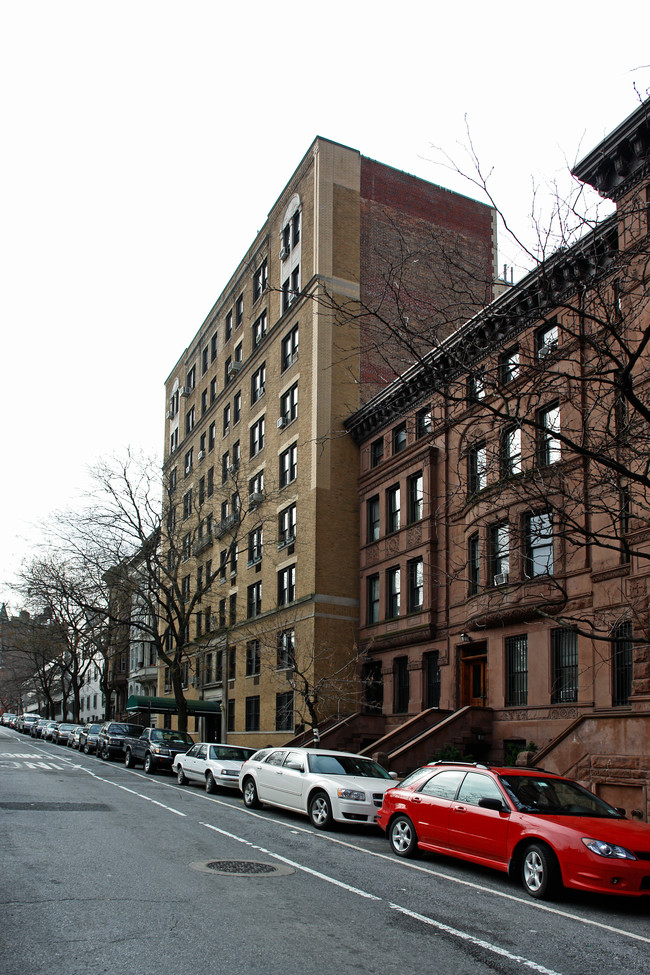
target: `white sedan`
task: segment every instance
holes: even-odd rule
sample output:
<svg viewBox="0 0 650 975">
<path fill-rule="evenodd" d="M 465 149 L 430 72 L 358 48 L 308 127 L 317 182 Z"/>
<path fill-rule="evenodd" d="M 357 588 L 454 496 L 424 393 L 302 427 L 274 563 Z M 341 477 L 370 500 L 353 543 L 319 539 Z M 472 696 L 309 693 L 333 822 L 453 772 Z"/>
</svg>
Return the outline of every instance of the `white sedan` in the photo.
<svg viewBox="0 0 650 975">
<path fill-rule="evenodd" d="M 395 774 L 390 774 L 373 760 L 351 753 L 301 748 L 262 749 L 243 765 L 239 775 L 239 786 L 243 794 L 244 805 L 253 809 L 265 803 L 306 814 L 317 829 L 330 829 L 334 821 L 342 822 L 375 824 L 386 790 L 395 784 Z"/>
<path fill-rule="evenodd" d="M 195 744 L 186 752 L 177 756 L 172 766 L 172 770 L 176 773 L 179 786 L 191 782 L 204 783 L 207 793 L 214 793 L 218 787 L 237 789 L 239 772 L 243 763 L 255 753 L 255 749 L 229 745 L 200 742 Z"/>
</svg>

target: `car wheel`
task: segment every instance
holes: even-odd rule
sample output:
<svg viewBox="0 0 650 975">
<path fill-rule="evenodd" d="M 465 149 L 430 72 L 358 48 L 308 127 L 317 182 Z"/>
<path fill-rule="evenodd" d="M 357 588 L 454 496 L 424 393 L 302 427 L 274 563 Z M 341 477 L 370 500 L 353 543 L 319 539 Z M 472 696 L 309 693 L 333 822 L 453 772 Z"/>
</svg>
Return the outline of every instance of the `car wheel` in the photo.
<svg viewBox="0 0 650 975">
<path fill-rule="evenodd" d="M 135 763 L 133 761 L 131 749 L 127 749 L 125 755 L 125 766 L 128 768 L 133 768 Z"/>
<path fill-rule="evenodd" d="M 85 743 L 83 749 L 83 750 L 85 754 L 89 754 L 90 753 L 90 749 L 88 743 Z"/>
<path fill-rule="evenodd" d="M 183 770 L 182 766 L 179 765 L 177 769 L 177 783 L 181 786 L 185 785 L 188 781 L 186 776 Z"/>
<path fill-rule="evenodd" d="M 558 864 L 553 852 L 543 844 L 533 843 L 528 846 L 524 852 L 521 867 L 521 874 L 523 886 L 527 893 L 536 898 L 543 899 L 549 897 L 557 890 L 560 880 L 560 873 Z"/>
<path fill-rule="evenodd" d="M 255 783 L 251 777 L 247 777 L 243 783 L 243 800 L 246 807 L 250 809 L 260 808 L 260 803 Z"/>
<path fill-rule="evenodd" d="M 417 835 L 412 822 L 406 815 L 398 815 L 391 824 L 389 831 L 389 839 L 391 847 L 396 854 L 401 857 L 412 857 L 416 855 L 418 849 L 417 844 Z"/>
<path fill-rule="evenodd" d="M 150 754 L 148 752 L 144 760 L 144 770 L 146 774 L 154 774 L 155 770 L 155 765 Z"/>
<path fill-rule="evenodd" d="M 100 758 L 101 759 L 105 761 L 108 759 L 108 755 L 104 747 L 99 748 L 101 747 L 98 746 L 98 748 L 97 752 Z"/>
<path fill-rule="evenodd" d="M 217 791 L 216 783 L 212 772 L 209 769 L 206 775 L 206 782 L 205 784 L 206 792 L 212 794 Z"/>
<path fill-rule="evenodd" d="M 318 829 L 330 829 L 333 824 L 333 819 L 330 800 L 327 794 L 322 791 L 318 791 L 310 798 L 308 810 L 312 824 Z"/>
</svg>

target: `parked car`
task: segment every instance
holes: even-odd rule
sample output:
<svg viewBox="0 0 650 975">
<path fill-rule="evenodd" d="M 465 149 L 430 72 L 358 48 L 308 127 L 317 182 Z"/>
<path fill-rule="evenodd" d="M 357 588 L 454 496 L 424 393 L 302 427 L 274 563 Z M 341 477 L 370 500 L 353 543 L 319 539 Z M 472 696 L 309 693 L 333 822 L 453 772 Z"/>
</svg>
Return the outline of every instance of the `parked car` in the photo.
<svg viewBox="0 0 650 975">
<path fill-rule="evenodd" d="M 15 727 L 15 723 L 18 717 L 17 713 L 6 712 L 1 715 L 1 724 L 11 727 Z"/>
<path fill-rule="evenodd" d="M 239 783 L 245 805 L 251 809 L 265 803 L 306 814 L 317 829 L 330 829 L 334 821 L 375 824 L 384 793 L 393 783 L 395 777 L 373 760 L 351 753 L 301 748 L 283 748 L 260 751 L 245 762 L 240 772 Z"/>
<path fill-rule="evenodd" d="M 126 737 L 123 742 L 124 761 L 127 767 L 132 768 L 138 764 L 142 764 L 146 773 L 152 774 L 161 769 L 171 770 L 174 761 L 179 754 L 184 754 L 194 743 L 193 739 L 188 733 L 167 729 L 145 728 L 139 737 Z"/>
<path fill-rule="evenodd" d="M 239 773 L 244 762 L 256 753 L 255 749 L 232 745 L 200 742 L 195 744 L 184 754 L 176 757 L 172 767 L 177 776 L 178 785 L 195 782 L 204 784 L 207 793 L 214 793 L 220 787 L 239 789 Z"/>
<path fill-rule="evenodd" d="M 96 749 L 99 757 L 105 760 L 116 758 L 123 760 L 124 756 L 124 739 L 139 737 L 144 729 L 142 725 L 113 721 L 107 721 L 102 724 L 98 735 Z"/>
<path fill-rule="evenodd" d="M 386 792 L 378 820 L 397 856 L 412 857 L 420 850 L 449 855 L 519 877 L 526 891 L 535 898 L 550 897 L 561 885 L 579 890 L 640 896 L 650 894 L 650 825 L 627 820 L 623 814 L 571 779 L 536 769 L 493 767 L 478 764 L 437 762 L 414 771 L 399 784 Z"/>
<path fill-rule="evenodd" d="M 85 754 L 96 752 L 98 735 L 102 725 L 101 723 L 91 723 L 82 727 L 79 736 L 79 751 L 83 750 Z"/>
<path fill-rule="evenodd" d="M 40 737 L 48 741 L 53 741 L 53 737 L 56 732 L 59 723 L 54 720 L 49 721 L 43 726 Z"/>
<path fill-rule="evenodd" d="M 68 737 L 67 743 L 68 747 L 79 749 L 79 739 L 82 731 L 84 727 L 83 725 L 76 725 L 73 731 Z"/>
<path fill-rule="evenodd" d="M 34 723 L 33 721 L 30 731 L 30 736 L 37 738 L 43 738 L 43 732 L 46 726 L 51 723 L 50 719 L 44 718 L 39 717 Z"/>
<path fill-rule="evenodd" d="M 70 722 L 62 722 L 53 730 L 51 739 L 54 744 L 64 745 L 68 745 L 68 739 L 78 725 Z"/>
</svg>

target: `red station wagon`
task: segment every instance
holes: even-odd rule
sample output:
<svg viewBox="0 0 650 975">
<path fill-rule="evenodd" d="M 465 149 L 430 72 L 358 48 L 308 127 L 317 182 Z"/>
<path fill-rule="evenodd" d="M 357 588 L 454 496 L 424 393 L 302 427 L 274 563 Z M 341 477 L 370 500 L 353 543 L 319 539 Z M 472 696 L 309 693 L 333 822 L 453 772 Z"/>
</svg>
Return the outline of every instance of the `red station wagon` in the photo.
<svg viewBox="0 0 650 975">
<path fill-rule="evenodd" d="M 550 897 L 561 885 L 578 890 L 636 896 L 650 895 L 650 825 L 626 819 L 623 814 L 574 781 L 539 769 L 498 767 L 474 764 L 436 762 L 415 771 L 386 793 L 377 820 L 398 857 L 415 856 L 418 850 L 454 856 L 520 877 L 526 891 L 535 898 Z"/>
</svg>

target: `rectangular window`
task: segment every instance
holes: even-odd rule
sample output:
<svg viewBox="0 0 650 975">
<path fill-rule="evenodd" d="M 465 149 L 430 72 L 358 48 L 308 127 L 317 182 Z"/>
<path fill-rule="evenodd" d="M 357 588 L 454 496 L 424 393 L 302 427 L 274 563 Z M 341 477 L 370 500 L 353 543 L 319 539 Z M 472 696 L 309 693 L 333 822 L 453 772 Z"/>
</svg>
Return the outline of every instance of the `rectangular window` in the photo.
<svg viewBox="0 0 650 975">
<path fill-rule="evenodd" d="M 212 451 L 214 448 L 216 440 L 216 423 L 213 421 L 210 425 L 208 433 L 208 450 Z"/>
<path fill-rule="evenodd" d="M 190 488 L 183 497 L 183 520 L 189 518 L 192 512 L 192 489 Z"/>
<path fill-rule="evenodd" d="M 248 538 L 248 565 L 252 565 L 260 562 L 262 558 L 263 542 L 263 528 L 259 526 L 249 533 Z"/>
<path fill-rule="evenodd" d="M 407 602 L 407 612 L 418 612 L 422 610 L 423 606 L 424 585 L 423 564 L 423 559 L 421 557 L 410 560 L 407 564 L 407 577 L 408 581 Z"/>
<path fill-rule="evenodd" d="M 247 677 L 259 675 L 260 671 L 261 658 L 260 641 L 257 639 L 249 641 L 246 645 L 246 669 L 245 673 Z"/>
<path fill-rule="evenodd" d="M 215 403 L 217 398 L 217 381 L 215 376 L 210 383 L 210 403 L 211 405 Z"/>
<path fill-rule="evenodd" d="M 526 634 L 505 639 L 506 667 L 506 685 L 505 702 L 506 706 L 526 706 L 528 699 L 527 639 Z"/>
<path fill-rule="evenodd" d="M 225 320 L 225 341 L 227 341 L 231 338 L 232 334 L 233 320 L 233 315 L 232 310 L 227 313 Z"/>
<path fill-rule="evenodd" d="M 380 500 L 378 494 L 369 499 L 366 504 L 367 518 L 366 517 L 367 531 L 367 542 L 370 543 L 378 540 L 380 536 Z"/>
<path fill-rule="evenodd" d="M 544 575 L 551 575 L 553 571 L 553 533 L 552 516 L 548 511 L 528 516 L 526 526 L 526 548 L 525 567 L 526 575 L 531 578 Z"/>
<path fill-rule="evenodd" d="M 195 425 L 195 419 L 196 415 L 194 406 L 186 413 L 185 423 L 185 427 L 186 435 L 190 433 L 193 429 Z"/>
<path fill-rule="evenodd" d="M 244 307 L 244 299 L 242 293 L 237 299 L 235 307 L 235 322 L 237 328 L 242 324 L 243 319 Z"/>
<path fill-rule="evenodd" d="M 196 380 L 196 367 L 194 366 L 188 371 L 186 381 L 186 385 L 189 390 L 193 390 L 195 388 Z"/>
<path fill-rule="evenodd" d="M 521 473 L 522 467 L 521 444 L 521 429 L 518 427 L 513 427 L 504 431 L 501 436 L 501 469 L 502 477 L 507 477 L 516 475 Z"/>
<path fill-rule="evenodd" d="M 293 691 L 285 691 L 287 692 L 276 693 L 276 711 L 275 728 L 279 731 L 289 731 L 293 730 Z"/>
<path fill-rule="evenodd" d="M 247 618 L 252 618 L 257 617 L 261 612 L 262 584 L 260 580 L 247 588 Z"/>
<path fill-rule="evenodd" d="M 235 700 L 231 699 L 228 699 L 227 704 L 227 732 L 235 732 Z"/>
<path fill-rule="evenodd" d="M 468 593 L 470 596 L 478 593 L 480 585 L 480 558 L 479 533 L 475 532 L 468 538 Z"/>
<path fill-rule="evenodd" d="M 237 593 L 232 593 L 229 598 L 229 622 L 231 626 L 235 625 L 237 621 Z"/>
<path fill-rule="evenodd" d="M 407 445 L 407 436 L 406 423 L 402 423 L 393 429 L 392 434 L 392 452 L 394 455 L 405 449 Z"/>
<path fill-rule="evenodd" d="M 236 424 L 240 421 L 241 417 L 241 413 L 242 399 L 241 392 L 237 392 L 234 397 L 233 402 L 233 423 Z"/>
<path fill-rule="evenodd" d="M 265 258 L 259 268 L 254 272 L 253 279 L 253 300 L 254 302 L 258 300 L 266 290 L 268 285 L 268 266 L 267 261 Z"/>
<path fill-rule="evenodd" d="M 222 426 L 223 432 L 223 436 L 225 436 L 229 433 L 230 429 L 231 421 L 231 405 L 227 404 L 223 409 L 223 422 Z"/>
<path fill-rule="evenodd" d="M 294 665 L 295 639 L 295 632 L 293 628 L 282 630 L 278 635 L 277 660 L 277 669 L 292 669 Z"/>
<path fill-rule="evenodd" d="M 386 576 L 386 618 L 389 619 L 397 618 L 400 614 L 400 566 L 387 569 Z"/>
<path fill-rule="evenodd" d="M 297 418 L 298 404 L 298 386 L 296 382 L 290 389 L 281 396 L 280 407 L 280 421 L 277 425 L 280 427 L 288 424 Z"/>
<path fill-rule="evenodd" d="M 260 731 L 260 700 L 259 696 L 246 697 L 245 704 L 245 731 Z"/>
<path fill-rule="evenodd" d="M 204 376 L 207 371 L 209 363 L 209 350 L 207 346 L 202 352 L 202 374 Z"/>
<path fill-rule="evenodd" d="M 264 447 L 265 417 L 263 416 L 250 427 L 250 457 L 256 456 Z"/>
<path fill-rule="evenodd" d="M 504 351 L 499 358 L 499 375 L 501 383 L 506 384 L 515 380 L 519 375 L 520 358 L 518 346 L 514 346 L 509 349 Z"/>
<path fill-rule="evenodd" d="M 210 348 L 210 354 L 211 362 L 214 362 L 217 356 L 217 334 L 216 330 L 211 339 Z"/>
<path fill-rule="evenodd" d="M 222 468 L 222 484 L 226 483 L 228 479 L 229 475 L 230 461 L 230 456 L 227 450 L 222 456 L 221 466 Z"/>
<path fill-rule="evenodd" d="M 470 405 L 476 403 L 484 399 L 486 394 L 485 377 L 482 372 L 478 372 L 469 376 L 467 382 L 467 401 Z"/>
<path fill-rule="evenodd" d="M 423 477 L 421 471 L 408 477 L 407 486 L 408 512 L 408 520 L 409 524 L 422 520 L 423 514 Z"/>
<path fill-rule="evenodd" d="M 193 448 L 190 449 L 185 455 L 184 472 L 186 477 L 189 475 L 193 468 Z"/>
<path fill-rule="evenodd" d="M 623 706 L 629 704 L 632 689 L 633 667 L 633 634 L 631 622 L 624 622 L 615 628 L 612 635 L 611 649 L 612 655 L 612 706 Z"/>
<path fill-rule="evenodd" d="M 503 585 L 509 581 L 509 560 L 510 538 L 509 524 L 506 520 L 490 526 L 488 535 L 489 543 L 489 558 L 490 562 L 489 577 L 493 586 Z"/>
<path fill-rule="evenodd" d="M 297 479 L 297 443 L 294 443 L 279 455 L 279 485 L 281 489 Z"/>
<path fill-rule="evenodd" d="M 431 408 L 428 406 L 416 412 L 416 438 L 421 439 L 431 434 L 432 430 L 432 423 Z"/>
<path fill-rule="evenodd" d="M 265 391 L 265 382 L 266 374 L 265 363 L 263 363 L 251 377 L 251 405 L 257 402 L 264 393 Z"/>
<path fill-rule="evenodd" d="M 207 411 L 208 405 L 208 392 L 207 388 L 202 391 L 201 396 L 201 413 L 202 417 Z"/>
<path fill-rule="evenodd" d="M 382 460 L 384 452 L 384 443 L 383 438 L 379 438 L 371 443 L 370 451 L 371 467 L 376 467 Z"/>
<path fill-rule="evenodd" d="M 284 509 L 279 513 L 278 520 L 278 548 L 294 543 L 296 536 L 296 504 L 294 503 Z"/>
<path fill-rule="evenodd" d="M 560 431 L 560 409 L 557 403 L 538 411 L 537 417 L 538 432 L 538 463 L 542 466 L 556 463 L 560 461 L 561 451 L 561 445 L 557 435 Z"/>
<path fill-rule="evenodd" d="M 387 516 L 387 534 L 399 530 L 400 526 L 400 489 L 399 485 L 395 485 L 386 491 Z"/>
<path fill-rule="evenodd" d="M 282 340 L 281 349 L 281 371 L 284 371 L 297 361 L 299 345 L 299 329 L 297 324 L 291 330 Z"/>
<path fill-rule="evenodd" d="M 278 605 L 283 606 L 295 600 L 296 568 L 295 564 L 278 571 Z"/>
<path fill-rule="evenodd" d="M 480 444 L 471 448 L 468 452 L 468 491 L 470 496 L 479 492 L 487 486 L 487 449 L 485 444 Z"/>
<path fill-rule="evenodd" d="M 379 622 L 380 600 L 380 583 L 378 574 L 374 574 L 366 578 L 366 624 L 369 625 Z"/>
<path fill-rule="evenodd" d="M 410 694 L 408 662 L 408 658 L 404 656 L 395 658 L 393 664 L 394 703 L 394 713 L 408 713 Z"/>
<path fill-rule="evenodd" d="M 256 348 L 261 342 L 266 335 L 267 327 L 267 312 L 265 309 L 253 323 L 252 331 L 253 339 L 253 347 Z"/>
<path fill-rule="evenodd" d="M 209 467 L 207 474 L 207 497 L 211 497 L 214 492 L 214 467 Z"/>
<path fill-rule="evenodd" d="M 557 350 L 559 337 L 558 326 L 557 319 L 552 319 L 542 327 L 535 332 L 535 350 L 536 358 L 540 360 Z"/>
<path fill-rule="evenodd" d="M 292 246 L 295 247 L 299 243 L 300 239 L 301 217 L 301 210 L 296 210 L 293 215 L 291 223 L 292 233 Z"/>
<path fill-rule="evenodd" d="M 560 704 L 568 702 L 576 702 L 578 698 L 578 651 L 577 632 L 569 630 L 558 629 L 551 631 L 552 679 L 551 704 Z"/>
</svg>

